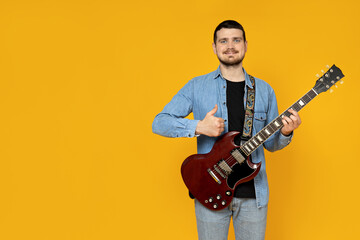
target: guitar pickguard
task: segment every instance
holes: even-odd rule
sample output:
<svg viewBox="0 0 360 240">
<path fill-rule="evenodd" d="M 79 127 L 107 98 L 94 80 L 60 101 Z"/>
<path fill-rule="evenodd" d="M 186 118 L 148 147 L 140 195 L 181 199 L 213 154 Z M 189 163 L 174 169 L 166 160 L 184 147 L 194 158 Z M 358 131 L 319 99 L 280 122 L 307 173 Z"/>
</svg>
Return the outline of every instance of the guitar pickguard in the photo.
<svg viewBox="0 0 360 240">
<path fill-rule="evenodd" d="M 247 161 L 245 161 L 241 164 L 237 164 L 232 168 L 233 172 L 229 175 L 227 179 L 227 183 L 230 188 L 235 189 L 235 187 L 241 183 L 246 182 L 252 179 L 252 177 L 255 171 L 253 168 L 249 166 Z"/>
</svg>

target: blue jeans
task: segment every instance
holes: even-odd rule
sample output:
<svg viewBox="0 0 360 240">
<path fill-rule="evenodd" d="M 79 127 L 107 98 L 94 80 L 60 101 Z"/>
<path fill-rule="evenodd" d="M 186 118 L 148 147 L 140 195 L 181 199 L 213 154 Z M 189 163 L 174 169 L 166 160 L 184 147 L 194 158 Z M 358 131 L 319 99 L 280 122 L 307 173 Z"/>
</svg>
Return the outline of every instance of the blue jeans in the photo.
<svg viewBox="0 0 360 240">
<path fill-rule="evenodd" d="M 233 198 L 231 204 L 226 208 L 219 211 L 208 210 L 195 199 L 195 210 L 197 223 L 197 227 L 199 240 L 227 240 L 231 216 L 232 217 L 236 240 L 262 240 L 265 238 L 265 234 L 267 215 L 267 206 L 261 208 L 257 208 L 256 201 L 255 199 L 243 198 Z"/>
</svg>

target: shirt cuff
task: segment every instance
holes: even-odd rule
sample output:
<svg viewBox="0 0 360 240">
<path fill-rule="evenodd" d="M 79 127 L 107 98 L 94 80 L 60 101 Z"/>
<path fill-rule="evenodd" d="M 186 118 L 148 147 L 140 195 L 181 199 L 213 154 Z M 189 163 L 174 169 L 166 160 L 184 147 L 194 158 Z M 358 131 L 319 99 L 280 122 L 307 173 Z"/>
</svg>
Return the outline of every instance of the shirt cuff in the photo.
<svg viewBox="0 0 360 240">
<path fill-rule="evenodd" d="M 288 144 L 291 142 L 294 134 L 293 130 L 290 135 L 286 136 L 281 133 L 281 130 L 280 132 L 280 141 L 282 142 L 286 142 Z"/>
<path fill-rule="evenodd" d="M 198 124 L 198 122 L 201 120 L 192 120 L 190 121 L 189 121 L 187 126 L 188 132 L 186 137 L 192 138 L 193 137 L 197 137 L 201 135 L 195 134 L 196 128 Z"/>
</svg>

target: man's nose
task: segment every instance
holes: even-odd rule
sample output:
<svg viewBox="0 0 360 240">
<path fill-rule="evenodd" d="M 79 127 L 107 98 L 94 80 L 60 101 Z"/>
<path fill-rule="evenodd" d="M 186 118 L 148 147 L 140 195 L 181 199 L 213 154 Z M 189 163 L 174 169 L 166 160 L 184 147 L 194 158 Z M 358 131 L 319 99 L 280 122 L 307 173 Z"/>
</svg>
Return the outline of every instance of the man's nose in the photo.
<svg viewBox="0 0 360 240">
<path fill-rule="evenodd" d="M 229 41 L 228 44 L 228 48 L 234 48 L 234 42 L 233 41 Z"/>
</svg>

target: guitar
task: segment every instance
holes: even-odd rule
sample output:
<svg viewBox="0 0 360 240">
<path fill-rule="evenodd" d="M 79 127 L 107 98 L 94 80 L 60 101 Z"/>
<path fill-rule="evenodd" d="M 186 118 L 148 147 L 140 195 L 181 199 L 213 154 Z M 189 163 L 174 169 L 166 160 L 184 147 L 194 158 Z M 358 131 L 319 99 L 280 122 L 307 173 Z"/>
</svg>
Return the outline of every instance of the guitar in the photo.
<svg viewBox="0 0 360 240">
<path fill-rule="evenodd" d="M 206 154 L 194 154 L 185 159 L 181 167 L 181 172 L 183 180 L 185 184 L 193 196 L 204 206 L 212 210 L 220 210 L 226 208 L 230 203 L 233 198 L 235 187 L 240 184 L 249 181 L 255 177 L 260 170 L 261 163 L 253 163 L 250 158 L 251 154 L 266 141 L 269 137 L 282 128 L 282 117 L 292 115 L 288 112 L 289 108 L 299 111 L 320 93 L 325 92 L 336 83 L 344 76 L 339 68 L 334 65 L 317 80 L 315 86 L 294 104 L 267 125 L 260 131 L 243 144 L 239 146 L 234 143 L 234 138 L 240 133 L 235 131 L 229 132 L 221 136 L 215 143 L 211 151 Z"/>
</svg>

